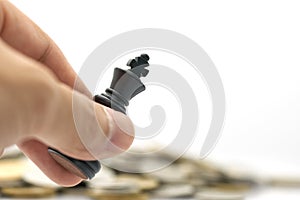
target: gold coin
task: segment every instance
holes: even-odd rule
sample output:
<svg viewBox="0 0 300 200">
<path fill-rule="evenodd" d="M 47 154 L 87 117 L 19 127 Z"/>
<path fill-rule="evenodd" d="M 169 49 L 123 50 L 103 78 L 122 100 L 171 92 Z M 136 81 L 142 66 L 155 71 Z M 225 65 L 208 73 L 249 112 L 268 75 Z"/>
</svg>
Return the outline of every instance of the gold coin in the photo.
<svg viewBox="0 0 300 200">
<path fill-rule="evenodd" d="M 33 187 L 14 187 L 12 188 L 3 188 L 1 191 L 2 194 L 6 196 L 21 198 L 34 198 L 50 196 L 55 195 L 56 191 L 56 189 L 52 188 Z"/>
<path fill-rule="evenodd" d="M 274 187 L 300 187 L 300 177 L 274 177 L 266 181 L 267 184 Z"/>
<path fill-rule="evenodd" d="M 210 188 L 215 189 L 217 189 L 227 191 L 232 191 L 247 192 L 251 190 L 252 188 L 249 184 L 237 183 L 216 183 L 212 184 Z"/>
<path fill-rule="evenodd" d="M 159 185 L 159 184 L 158 180 L 150 177 L 138 176 L 139 175 L 122 174 L 117 177 L 117 180 L 132 182 L 133 182 L 137 185 L 138 185 L 141 190 L 151 190 L 156 189 Z"/>
<path fill-rule="evenodd" d="M 25 161 L 22 159 L 3 159 L 5 160 L 0 160 L 0 182 L 8 182 L 17 181 L 22 179 L 22 176 L 25 170 Z"/>
<path fill-rule="evenodd" d="M 21 180 L 17 180 L 13 181 L 0 181 L 0 188 L 15 187 L 20 187 L 24 185 L 24 182 Z"/>
<path fill-rule="evenodd" d="M 95 199 L 100 200 L 148 200 L 148 195 L 143 193 L 131 194 L 115 194 L 113 193 L 109 194 L 105 193 L 107 194 L 90 195 L 89 196 Z"/>
</svg>

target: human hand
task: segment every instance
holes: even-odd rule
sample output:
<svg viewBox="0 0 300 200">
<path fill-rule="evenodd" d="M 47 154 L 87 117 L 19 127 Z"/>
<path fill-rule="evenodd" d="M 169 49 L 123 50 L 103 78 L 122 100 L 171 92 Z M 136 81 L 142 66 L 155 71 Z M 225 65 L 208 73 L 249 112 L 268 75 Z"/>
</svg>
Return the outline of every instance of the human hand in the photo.
<svg viewBox="0 0 300 200">
<path fill-rule="evenodd" d="M 67 155 L 82 160 L 92 160 L 104 158 L 116 155 L 129 148 L 133 140 L 133 126 L 129 118 L 122 114 L 93 102 L 90 94 L 83 84 L 76 87 L 76 91 L 72 89 L 76 80 L 77 76 L 59 49 L 49 37 L 35 24 L 9 2 L 0 0 L 0 117 L 0 156 L 2 149 L 16 143 L 20 149 L 28 157 L 53 181 L 64 186 L 72 186 L 77 184 L 82 180 L 61 166 L 49 155 L 47 150 L 49 146 L 54 148 Z M 78 127 L 74 120 L 72 102 L 76 101 L 76 108 L 80 115 L 80 124 L 86 131 L 78 131 Z M 92 146 L 84 146 L 90 142 Z"/>
</svg>

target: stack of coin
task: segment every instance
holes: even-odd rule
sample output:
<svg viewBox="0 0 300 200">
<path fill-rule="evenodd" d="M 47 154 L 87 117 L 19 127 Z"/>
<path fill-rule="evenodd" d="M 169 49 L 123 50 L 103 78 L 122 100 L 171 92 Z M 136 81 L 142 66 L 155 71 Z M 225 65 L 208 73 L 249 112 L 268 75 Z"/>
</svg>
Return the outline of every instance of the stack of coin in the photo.
<svg viewBox="0 0 300 200">
<path fill-rule="evenodd" d="M 76 187 L 68 188 L 63 188 L 55 184 L 44 175 L 34 164 L 23 157 L 17 156 L 9 156 L 4 159 L 0 160 L 0 191 L 2 196 L 8 196 L 11 198 L 41 198 L 59 194 L 61 196 L 67 195 L 66 198 L 71 195 L 103 200 L 125 200 L 130 199 L 141 200 L 166 198 L 169 199 L 193 199 L 200 200 L 204 199 L 208 200 L 212 199 L 217 200 L 238 200 L 246 198 L 250 193 L 265 186 L 288 187 L 300 187 L 300 178 L 295 177 L 291 178 L 283 177 L 270 177 L 266 179 L 262 179 L 250 173 L 240 171 L 239 168 L 233 168 L 223 167 L 207 160 L 201 161 L 195 159 L 184 157 L 177 160 L 167 167 L 161 168 L 175 158 L 169 153 L 158 153 L 149 155 L 142 152 L 138 153 L 132 153 L 128 152 L 110 160 L 110 164 L 116 168 L 114 169 L 110 168 L 103 165 L 102 170 L 91 181 L 85 181 Z M 148 173 L 142 173 L 156 168 L 159 169 Z"/>
</svg>

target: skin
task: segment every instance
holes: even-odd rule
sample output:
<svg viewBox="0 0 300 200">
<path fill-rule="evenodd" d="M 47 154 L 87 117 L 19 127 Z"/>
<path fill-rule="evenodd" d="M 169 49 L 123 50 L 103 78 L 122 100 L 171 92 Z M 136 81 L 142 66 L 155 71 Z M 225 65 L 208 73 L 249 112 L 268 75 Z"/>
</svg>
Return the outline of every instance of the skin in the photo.
<svg viewBox="0 0 300 200">
<path fill-rule="evenodd" d="M 16 143 L 22 152 L 29 158 L 53 181 L 63 186 L 74 186 L 83 180 L 72 174 L 55 162 L 47 152 L 48 146 L 53 147 L 65 154 L 83 160 L 94 160 L 113 156 L 122 152 L 129 148 L 133 140 L 133 127 L 130 120 L 126 116 L 97 104 L 92 101 L 90 93 L 82 83 L 74 91 L 73 87 L 77 76 L 56 44 L 34 23 L 8 1 L 0 0 L 0 123 L 0 156 L 3 149 Z M 73 116 L 72 101 L 74 94 L 79 102 L 78 108 L 83 117 L 82 124 L 93 125 L 90 119 L 92 111 L 88 109 L 93 108 L 96 120 L 102 131 L 102 136 L 98 138 L 95 151 L 91 153 L 83 143 L 78 134 Z M 124 127 L 119 127 L 115 120 L 116 115 Z M 87 131 L 91 138 L 98 137 L 93 135 L 93 131 Z"/>
</svg>

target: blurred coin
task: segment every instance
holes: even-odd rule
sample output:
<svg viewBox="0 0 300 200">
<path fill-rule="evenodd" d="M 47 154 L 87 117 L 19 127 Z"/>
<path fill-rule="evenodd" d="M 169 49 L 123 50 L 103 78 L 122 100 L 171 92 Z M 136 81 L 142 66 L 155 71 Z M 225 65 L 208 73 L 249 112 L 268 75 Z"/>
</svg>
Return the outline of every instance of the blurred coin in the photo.
<svg viewBox="0 0 300 200">
<path fill-rule="evenodd" d="M 51 198 L 48 200 L 52 199 L 50 200 L 91 200 L 91 198 L 82 194 L 78 195 L 80 194 L 76 195 L 77 194 L 73 195 L 71 194 L 65 195 L 65 194 L 62 196 Z M 44 197 L 42 200 L 46 200 Z M 29 200 L 28 198 L 27 200 Z"/>
<path fill-rule="evenodd" d="M 102 161 L 108 166 L 112 167 L 112 168 L 122 172 L 135 173 L 143 173 L 152 171 L 160 168 L 167 165 L 167 164 L 171 162 L 169 157 L 158 153 L 148 154 L 144 152 L 137 152 L 127 151 L 113 158 L 107 159 L 103 159 Z"/>
<path fill-rule="evenodd" d="M 230 165 L 231 166 L 222 166 L 222 170 L 225 175 L 225 176 L 236 179 L 256 179 L 256 176 L 245 167 L 238 166 L 234 166 Z"/>
<path fill-rule="evenodd" d="M 24 182 L 21 180 L 17 180 L 13 181 L 0 181 L 0 188 L 11 187 L 19 187 L 24 185 Z"/>
<path fill-rule="evenodd" d="M 194 160 L 187 158 L 182 158 L 178 165 L 181 171 L 182 171 L 187 174 L 189 180 L 192 182 L 198 183 L 199 186 L 203 185 L 203 182 L 208 183 L 218 182 L 222 182 L 224 180 L 225 176 L 222 170 L 221 170 L 214 164 L 212 162 L 200 160 Z"/>
<path fill-rule="evenodd" d="M 7 182 L 20 181 L 22 178 L 22 174 L 24 173 L 25 169 L 25 163 L 24 159 L 3 159 L 5 160 L 0 160 L 0 182 Z"/>
<path fill-rule="evenodd" d="M 245 198 L 245 194 L 243 193 L 235 192 L 231 191 L 206 189 L 205 191 L 205 189 L 201 191 L 196 193 L 195 196 L 196 199 L 199 200 L 241 200 Z"/>
<path fill-rule="evenodd" d="M 154 177 L 164 183 L 183 183 L 187 182 L 188 174 L 183 171 L 179 169 L 177 165 L 174 164 L 162 169 L 160 169 L 158 170 L 148 174 L 150 176 Z"/>
<path fill-rule="evenodd" d="M 209 172 L 219 174 L 224 174 L 220 167 L 215 163 L 213 163 L 213 162 L 206 159 L 207 160 L 200 160 L 196 159 L 194 160 L 190 160 L 190 161 L 195 163 L 201 171 Z"/>
<path fill-rule="evenodd" d="M 104 194 L 108 193 L 108 194 L 112 193 L 116 193 L 129 194 L 138 193 L 140 190 L 139 186 L 134 182 L 124 181 L 123 181 L 115 179 L 113 180 L 107 181 L 103 181 L 101 184 L 100 181 L 97 185 L 93 185 L 96 187 L 94 187 L 89 190 L 89 195 L 90 193 L 97 194 Z"/>
<path fill-rule="evenodd" d="M 63 196 L 67 195 L 80 196 L 83 194 L 85 194 L 86 190 L 86 188 L 82 187 L 73 187 L 69 188 L 61 188 L 60 191 L 63 195 Z"/>
<path fill-rule="evenodd" d="M 149 177 L 147 177 L 140 175 L 124 174 L 122 174 L 117 177 L 117 180 L 120 180 L 126 182 L 133 182 L 137 184 L 140 188 L 142 190 L 151 190 L 156 189 L 159 185 L 157 179 Z"/>
<path fill-rule="evenodd" d="M 148 200 L 148 195 L 146 194 L 141 193 L 133 194 L 116 194 L 112 193 L 110 194 L 89 194 L 89 196 L 95 199 L 100 200 Z"/>
<path fill-rule="evenodd" d="M 211 190 L 212 189 L 215 189 L 227 191 L 231 191 L 243 193 L 250 192 L 251 188 L 252 189 L 251 185 L 240 183 L 225 183 L 219 182 L 221 183 L 215 183 L 210 185 Z"/>
<path fill-rule="evenodd" d="M 208 184 L 216 182 L 222 182 L 224 178 L 224 177 L 223 173 L 219 170 L 216 169 L 211 163 L 205 164 L 204 161 L 197 161 L 186 158 L 181 158 L 178 163 L 177 166 L 179 171 L 187 177 L 186 179 L 188 182 L 190 184 L 197 187 L 202 187 Z"/>
<path fill-rule="evenodd" d="M 188 183 L 196 188 L 201 188 L 207 186 L 207 182 L 205 180 L 201 179 L 194 178 L 190 178 L 188 181 Z"/>
<path fill-rule="evenodd" d="M 229 177 L 225 177 L 222 183 L 224 186 L 227 185 L 229 186 L 227 187 L 242 187 L 248 190 L 255 189 L 261 186 L 261 182 L 256 179 L 248 178 L 244 177 L 236 178 Z M 218 183 L 213 183 L 212 185 L 216 184 L 220 184 Z"/>
<path fill-rule="evenodd" d="M 60 188 L 60 192 L 64 194 L 63 196 L 67 195 L 70 196 L 70 195 L 75 196 L 81 196 L 85 193 L 86 189 L 86 182 L 82 182 L 76 185 L 77 186 L 70 187 L 66 187 Z"/>
<path fill-rule="evenodd" d="M 169 198 L 189 197 L 193 196 L 195 190 L 193 186 L 186 184 L 173 184 L 171 185 L 164 185 L 156 190 L 152 193 L 154 197 Z"/>
<path fill-rule="evenodd" d="M 224 173 L 224 182 L 231 183 L 235 183 L 237 186 L 238 184 L 254 188 L 259 186 L 262 184 L 260 178 L 259 178 L 251 172 L 250 171 L 247 167 L 241 165 L 239 166 L 235 166 L 229 165 L 231 166 L 224 166 L 223 165 L 222 170 Z"/>
<path fill-rule="evenodd" d="M 12 188 L 3 188 L 1 191 L 2 194 L 6 196 L 20 198 L 37 198 L 50 196 L 55 195 L 56 191 L 55 189 L 51 188 L 33 187 L 14 187 Z"/>
<path fill-rule="evenodd" d="M 215 172 L 207 172 L 199 170 L 200 171 L 195 172 L 191 174 L 189 174 L 188 180 L 195 182 L 198 181 L 203 181 L 207 184 L 210 184 L 218 182 L 224 182 L 224 176 L 222 174 Z"/>
<path fill-rule="evenodd" d="M 275 187 L 300 187 L 300 177 L 274 177 L 267 179 L 265 182 L 267 185 Z"/>
<path fill-rule="evenodd" d="M 179 170 L 180 170 L 188 174 L 193 174 L 195 172 L 202 171 L 202 169 L 191 160 L 189 160 L 185 159 L 183 163 L 183 161 L 181 161 L 177 164 L 176 165 L 178 166 Z"/>
<path fill-rule="evenodd" d="M 22 152 L 20 151 L 16 145 L 12 145 L 14 146 L 11 146 L 5 149 L 1 157 L 1 152 L 0 155 L 1 159 L 13 158 L 17 158 L 22 157 L 24 156 Z"/>
<path fill-rule="evenodd" d="M 131 182 L 118 180 L 113 180 L 115 181 L 103 181 L 103 183 L 97 185 L 97 188 L 93 188 L 89 189 L 86 193 L 87 195 L 96 199 L 107 200 L 128 199 L 132 200 L 135 199 L 139 200 L 139 199 L 143 200 L 148 198 L 147 197 L 146 195 L 140 193 L 140 189 L 139 188 L 135 183 Z"/>
<path fill-rule="evenodd" d="M 88 187 L 97 188 L 100 183 L 100 185 L 104 182 L 109 181 L 107 182 L 115 180 L 116 176 L 115 173 L 116 172 L 111 169 L 103 165 L 100 171 L 101 172 L 98 172 L 92 180 L 86 181 L 86 183 Z"/>
<path fill-rule="evenodd" d="M 26 182 L 36 186 L 48 188 L 57 188 L 62 187 L 55 183 L 46 176 L 31 160 L 27 159 L 26 164 L 26 170 L 22 176 L 23 180 Z"/>
</svg>

